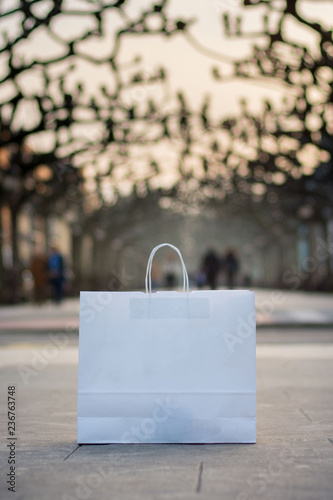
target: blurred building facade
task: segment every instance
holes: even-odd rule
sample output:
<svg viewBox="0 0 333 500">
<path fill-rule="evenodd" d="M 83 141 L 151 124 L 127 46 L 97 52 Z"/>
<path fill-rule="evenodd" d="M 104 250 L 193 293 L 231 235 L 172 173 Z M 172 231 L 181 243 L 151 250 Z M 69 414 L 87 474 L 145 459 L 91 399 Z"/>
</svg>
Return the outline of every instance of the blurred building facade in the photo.
<svg viewBox="0 0 333 500">
<path fill-rule="evenodd" d="M 240 270 L 237 277 L 237 286 L 290 288 L 294 289 L 329 290 L 333 288 L 332 272 L 333 268 L 332 250 L 333 246 L 333 219 L 321 220 L 289 220 L 288 231 L 283 222 L 268 227 L 264 220 L 244 208 L 242 213 L 233 214 L 225 208 L 211 208 L 194 214 L 169 212 L 156 206 L 153 211 L 149 200 L 140 200 L 133 217 L 126 216 L 130 207 L 104 209 L 91 220 L 77 220 L 71 212 L 55 214 L 41 214 L 28 207 L 18 215 L 18 247 L 22 285 L 19 300 L 29 298 L 29 265 L 36 248 L 46 253 L 51 244 L 56 244 L 65 258 L 68 282 L 67 292 L 73 295 L 84 289 L 103 290 L 143 289 L 147 261 L 152 248 L 163 241 L 177 245 L 181 250 L 194 285 L 202 257 L 208 248 L 213 248 L 220 256 L 229 246 L 236 250 L 240 263 Z M 13 302 L 11 283 L 12 275 L 11 221 L 8 207 L 4 205 L 1 209 L 2 301 Z M 156 263 L 161 269 L 165 255 L 162 249 L 156 256 Z M 218 286 L 226 286 L 225 279 L 222 272 Z M 156 283 L 163 287 L 162 277 Z"/>
</svg>

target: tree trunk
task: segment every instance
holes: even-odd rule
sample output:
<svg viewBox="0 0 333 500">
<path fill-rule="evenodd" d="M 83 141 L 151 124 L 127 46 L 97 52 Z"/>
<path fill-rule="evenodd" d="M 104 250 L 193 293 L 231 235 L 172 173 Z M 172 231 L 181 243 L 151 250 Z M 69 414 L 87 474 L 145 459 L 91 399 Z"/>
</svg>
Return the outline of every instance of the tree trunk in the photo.
<svg viewBox="0 0 333 500">
<path fill-rule="evenodd" d="M 11 207 L 11 235 L 12 257 L 12 271 L 11 284 L 11 292 L 10 294 L 11 302 L 16 303 L 20 300 L 20 288 L 21 284 L 20 267 L 19 253 L 18 242 L 18 209 Z"/>
<path fill-rule="evenodd" d="M 82 282 L 81 257 L 82 243 L 82 235 L 80 234 L 76 235 L 72 233 L 72 270 L 74 275 L 74 279 L 73 288 L 74 293 L 78 293 L 83 287 Z"/>
<path fill-rule="evenodd" d="M 3 233 L 2 220 L 2 213 L 1 211 L 2 207 L 0 207 L 0 302 L 2 302 L 4 297 L 4 293 L 5 275 L 5 271 L 3 261 L 3 243 L 4 237 Z"/>
</svg>

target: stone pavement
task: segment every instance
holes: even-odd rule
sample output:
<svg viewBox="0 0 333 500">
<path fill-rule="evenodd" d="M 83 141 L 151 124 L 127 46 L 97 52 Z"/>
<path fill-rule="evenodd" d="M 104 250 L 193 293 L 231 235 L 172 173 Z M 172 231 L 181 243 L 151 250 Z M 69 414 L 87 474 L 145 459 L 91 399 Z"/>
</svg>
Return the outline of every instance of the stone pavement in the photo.
<svg viewBox="0 0 333 500">
<path fill-rule="evenodd" d="M 8 330 L 0 333 L 0 450 L 0 499 L 14 498 L 32 500 L 116 499 L 123 500 L 171 499 L 298 500 L 332 500 L 333 493 L 333 327 L 324 325 L 299 327 L 294 324 L 292 328 L 276 324 L 268 328 L 259 328 L 257 336 L 257 443 L 252 445 L 76 445 L 76 405 L 77 389 L 78 337 L 75 331 L 69 331 L 66 343 L 57 346 L 57 334 L 50 328 L 36 332 Z M 16 385 L 17 440 L 15 448 L 17 463 L 16 494 L 7 490 L 8 459 L 10 450 L 7 446 L 7 386 Z M 63 310 L 67 322 L 73 317 L 74 305 L 68 302 L 60 306 L 58 314 Z M 293 304 L 303 305 L 303 297 L 295 294 Z M 329 310 L 325 297 L 318 300 L 323 310 Z M 292 310 L 290 296 L 283 308 Z M 35 319 L 26 309 L 26 318 Z M 7 317 L 12 317 L 8 308 Z"/>
<path fill-rule="evenodd" d="M 310 325 L 333 325 L 333 293 L 321 293 L 301 292 L 255 289 L 257 316 L 257 325 L 266 327 L 277 325 L 289 326 Z M 42 306 L 27 303 L 22 305 L 8 306 L 0 306 L 0 331 L 27 331 L 31 332 L 42 331 L 65 331 L 77 330 L 79 326 L 79 300 L 71 298 L 65 300 L 59 306 L 49 302 Z"/>
</svg>

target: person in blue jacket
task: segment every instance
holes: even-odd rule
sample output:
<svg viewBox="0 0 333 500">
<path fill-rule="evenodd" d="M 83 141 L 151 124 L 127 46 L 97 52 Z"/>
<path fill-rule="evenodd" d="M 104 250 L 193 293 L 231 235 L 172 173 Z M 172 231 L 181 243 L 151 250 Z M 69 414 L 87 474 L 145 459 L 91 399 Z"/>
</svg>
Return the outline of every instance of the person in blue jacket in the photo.
<svg viewBox="0 0 333 500">
<path fill-rule="evenodd" d="M 50 254 L 48 261 L 48 267 L 50 282 L 51 286 L 53 290 L 53 297 L 56 303 L 60 303 L 63 297 L 64 272 L 64 261 L 63 257 L 56 247 L 52 245 L 51 249 Z"/>
</svg>

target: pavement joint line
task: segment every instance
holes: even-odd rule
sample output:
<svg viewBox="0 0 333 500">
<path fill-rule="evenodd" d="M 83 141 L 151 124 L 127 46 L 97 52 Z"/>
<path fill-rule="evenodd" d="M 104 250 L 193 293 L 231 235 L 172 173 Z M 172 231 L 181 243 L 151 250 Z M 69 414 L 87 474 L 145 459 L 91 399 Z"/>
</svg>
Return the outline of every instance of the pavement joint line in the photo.
<svg viewBox="0 0 333 500">
<path fill-rule="evenodd" d="M 333 447 L 333 439 L 329 438 L 328 439 L 328 440 Z"/>
<path fill-rule="evenodd" d="M 321 323 L 313 323 L 309 322 L 305 323 L 301 322 L 285 323 L 273 322 L 263 324 L 257 323 L 256 327 L 257 331 L 262 331 L 276 329 L 287 329 L 291 330 L 296 329 L 306 329 L 304 330 L 313 329 L 333 329 L 333 323 L 329 322 Z M 21 328 L 15 327 L 0 327 L 0 334 L 20 333 L 33 334 L 58 333 L 64 333 L 65 324 L 63 328 L 59 327 L 53 328 L 52 327 L 44 328 L 37 327 L 31 328 L 22 326 Z M 77 336 L 79 332 L 79 328 L 77 327 L 66 333 L 68 335 L 73 336 Z"/>
<path fill-rule="evenodd" d="M 312 422 L 312 420 L 303 409 L 300 408 L 299 410 L 304 417 L 310 422 Z"/>
<path fill-rule="evenodd" d="M 204 462 L 201 462 L 199 466 L 198 477 L 196 489 L 196 493 L 200 493 L 201 492 L 202 482 L 203 466 Z"/>
<path fill-rule="evenodd" d="M 315 322 L 290 322 L 292 323 L 284 322 L 274 322 L 270 323 L 256 323 L 256 330 L 266 330 L 277 328 L 277 329 L 282 328 L 295 329 L 293 328 L 312 329 L 333 328 L 333 322 L 321 322 L 323 323 Z"/>
<path fill-rule="evenodd" d="M 71 452 L 64 457 L 63 461 L 65 461 L 77 451 L 82 445 L 80 444 L 78 444 Z"/>
</svg>

